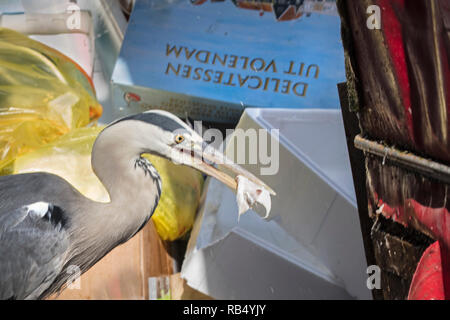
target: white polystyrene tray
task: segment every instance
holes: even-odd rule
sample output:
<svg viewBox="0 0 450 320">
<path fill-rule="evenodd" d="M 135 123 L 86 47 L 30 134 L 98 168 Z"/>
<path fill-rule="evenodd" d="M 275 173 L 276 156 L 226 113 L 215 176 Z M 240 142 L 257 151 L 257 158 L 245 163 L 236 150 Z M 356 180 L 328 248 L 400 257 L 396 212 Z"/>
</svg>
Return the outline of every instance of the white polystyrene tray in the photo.
<svg viewBox="0 0 450 320">
<path fill-rule="evenodd" d="M 253 210 L 242 216 L 238 222 L 235 195 L 220 183 L 210 179 L 204 202 L 192 234 L 182 272 L 182 276 L 187 279 L 189 285 L 216 298 L 267 299 L 290 298 L 296 299 L 307 298 L 350 298 L 371 299 L 371 294 L 366 285 L 366 264 L 342 119 L 339 111 L 321 110 L 303 110 L 247 109 L 237 127 L 246 130 L 250 128 L 280 129 L 280 169 L 277 175 L 260 177 L 277 192 L 277 196 L 272 198 L 271 218 L 267 221 L 261 219 Z M 238 256 L 231 254 L 233 248 L 227 248 L 233 244 L 239 246 L 239 252 L 247 252 Z M 259 174 L 258 166 L 242 165 L 255 174 Z M 237 262 L 241 268 L 229 268 L 228 259 Z M 249 273 L 247 278 L 236 275 L 239 270 Z M 255 263 L 263 256 L 265 260 L 264 264 Z M 221 286 L 219 282 L 226 282 L 227 286 Z M 230 256 L 224 256 L 223 252 L 229 252 Z M 245 287 L 244 292 L 238 287 Z M 324 286 L 328 288 L 325 295 Z"/>
<path fill-rule="evenodd" d="M 248 109 L 247 112 L 260 126 L 269 129 L 280 128 L 280 140 L 283 145 L 287 146 L 292 153 L 306 164 L 335 189 L 348 201 L 356 207 L 356 199 L 351 170 L 347 149 L 343 143 L 345 143 L 345 133 L 340 110 L 306 110 L 303 112 L 296 112 L 292 110 L 284 109 L 279 109 L 275 111 L 268 109 Z"/>
</svg>

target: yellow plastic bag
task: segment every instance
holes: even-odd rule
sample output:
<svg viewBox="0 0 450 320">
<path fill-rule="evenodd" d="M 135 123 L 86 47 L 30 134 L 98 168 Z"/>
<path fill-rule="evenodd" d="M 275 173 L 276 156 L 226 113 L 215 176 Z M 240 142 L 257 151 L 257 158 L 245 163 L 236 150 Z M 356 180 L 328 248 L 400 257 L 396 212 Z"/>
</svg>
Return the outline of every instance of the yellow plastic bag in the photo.
<svg viewBox="0 0 450 320">
<path fill-rule="evenodd" d="M 17 156 L 37 148 L 76 128 L 85 126 L 100 117 L 102 109 L 95 97 L 95 91 L 90 79 L 79 66 L 67 57 L 57 51 L 12 30 L 0 28 L 0 167 L 5 166 Z"/>
<path fill-rule="evenodd" d="M 203 178 L 201 173 L 194 169 L 181 165 L 177 165 L 170 161 L 159 157 L 149 155 L 145 155 L 158 171 L 162 180 L 162 194 L 157 208 L 152 218 L 158 233 L 163 240 L 175 240 L 183 236 L 190 230 L 193 225 L 197 209 L 199 204 L 203 186 Z"/>
<path fill-rule="evenodd" d="M 92 171 L 90 162 L 93 143 L 103 127 L 86 127 L 76 129 L 58 138 L 54 141 L 40 148 L 18 157 L 6 167 L 1 170 L 2 174 L 6 173 L 14 174 L 30 172 L 47 172 L 52 173 L 64 178 L 84 195 L 93 200 L 105 202 L 109 202 L 109 197 L 105 189 L 96 176 Z"/>
<path fill-rule="evenodd" d="M 94 127 L 90 128 L 79 128 L 61 137 L 55 141 L 39 149 L 19 157 L 7 169 L 14 174 L 30 172 L 38 172 L 42 171 L 56 174 L 64 178 L 83 194 L 93 200 L 105 202 L 109 202 L 109 197 L 105 189 L 91 169 L 91 152 L 93 144 L 102 127 Z M 158 233 L 163 240 L 175 240 L 186 234 L 192 227 L 203 187 L 203 178 L 201 173 L 185 166 L 180 166 L 160 157 L 145 155 L 158 171 L 162 180 L 162 194 L 157 208 L 152 218 Z"/>
</svg>

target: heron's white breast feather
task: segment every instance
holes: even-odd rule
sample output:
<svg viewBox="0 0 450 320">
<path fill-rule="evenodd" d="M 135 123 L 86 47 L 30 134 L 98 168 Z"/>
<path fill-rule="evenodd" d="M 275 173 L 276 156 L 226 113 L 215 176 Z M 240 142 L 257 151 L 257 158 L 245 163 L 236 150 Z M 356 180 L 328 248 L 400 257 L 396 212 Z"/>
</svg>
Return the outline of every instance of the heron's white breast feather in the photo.
<svg viewBox="0 0 450 320">
<path fill-rule="evenodd" d="M 27 205 L 26 209 L 28 214 L 36 217 L 41 218 L 45 216 L 49 210 L 49 208 L 50 204 L 46 202 L 37 202 L 29 205 Z"/>
</svg>

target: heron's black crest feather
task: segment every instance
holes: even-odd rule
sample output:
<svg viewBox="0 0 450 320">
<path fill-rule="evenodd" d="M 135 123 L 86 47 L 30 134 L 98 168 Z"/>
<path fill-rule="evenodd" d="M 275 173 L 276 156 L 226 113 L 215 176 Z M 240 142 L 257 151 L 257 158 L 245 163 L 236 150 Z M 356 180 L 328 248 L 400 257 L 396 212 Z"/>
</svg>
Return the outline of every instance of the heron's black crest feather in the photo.
<svg viewBox="0 0 450 320">
<path fill-rule="evenodd" d="M 145 113 L 142 113 L 125 117 L 111 124 L 110 126 L 126 120 L 133 120 L 142 121 L 159 127 L 167 131 L 174 132 L 180 130 L 186 130 L 186 128 L 176 121 L 170 118 L 163 115 L 156 113 L 149 112 Z"/>
</svg>

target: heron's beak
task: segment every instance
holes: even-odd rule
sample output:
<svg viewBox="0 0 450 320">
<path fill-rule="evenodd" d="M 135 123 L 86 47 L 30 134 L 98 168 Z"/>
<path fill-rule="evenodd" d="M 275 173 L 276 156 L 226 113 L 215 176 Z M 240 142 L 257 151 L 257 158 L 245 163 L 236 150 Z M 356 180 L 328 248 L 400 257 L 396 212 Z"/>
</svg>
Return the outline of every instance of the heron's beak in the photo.
<svg viewBox="0 0 450 320">
<path fill-rule="evenodd" d="M 263 187 L 273 195 L 277 195 L 274 191 L 262 181 L 251 173 L 227 158 L 224 154 L 204 143 L 195 144 L 193 143 L 189 152 L 182 150 L 184 160 L 180 162 L 186 165 L 190 166 L 210 176 L 215 178 L 226 185 L 234 191 L 237 190 L 236 176 L 243 176 L 254 183 Z M 224 170 L 231 173 L 230 175 L 220 170 Z M 218 170 L 217 165 L 220 165 Z"/>
</svg>

